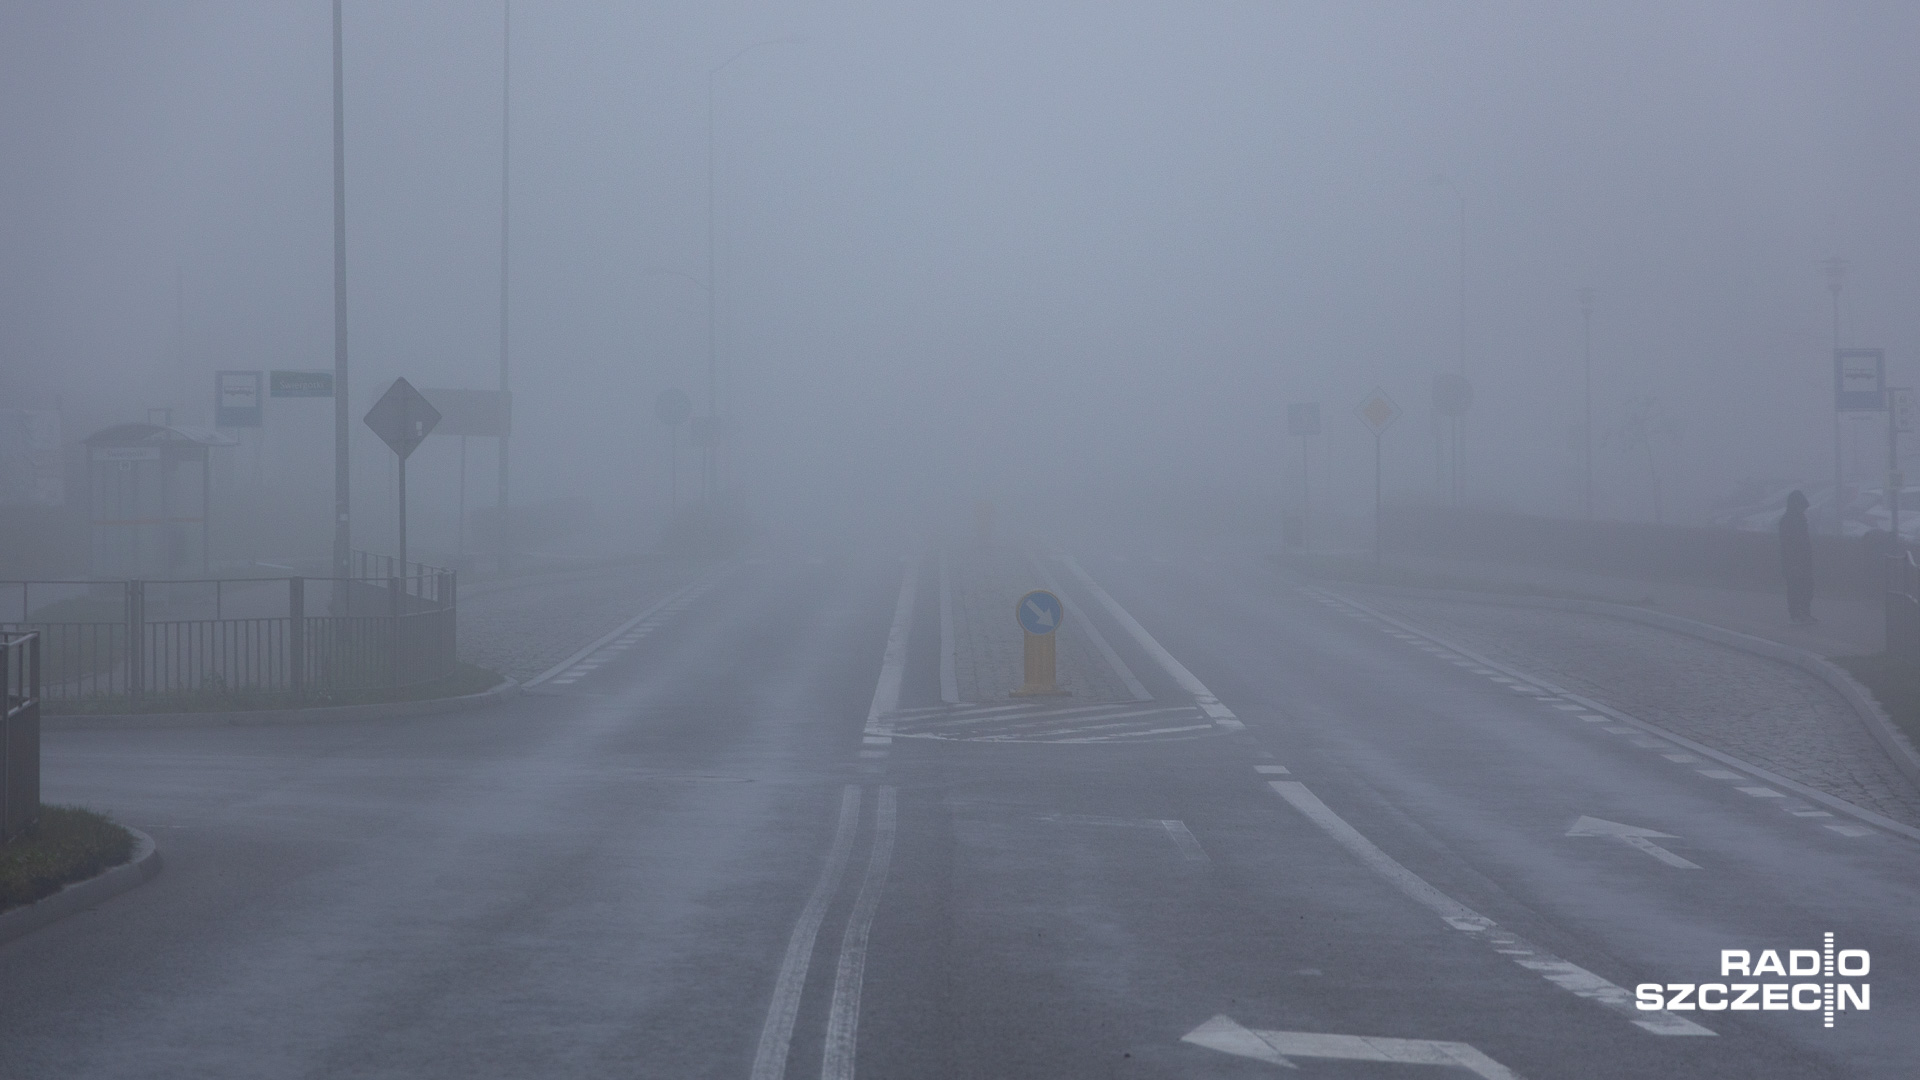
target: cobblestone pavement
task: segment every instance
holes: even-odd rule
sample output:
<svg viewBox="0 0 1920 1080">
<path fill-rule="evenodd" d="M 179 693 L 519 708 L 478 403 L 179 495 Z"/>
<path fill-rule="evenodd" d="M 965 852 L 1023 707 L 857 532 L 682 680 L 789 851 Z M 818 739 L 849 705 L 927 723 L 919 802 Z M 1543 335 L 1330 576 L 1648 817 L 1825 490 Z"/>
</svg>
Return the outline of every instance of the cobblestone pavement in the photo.
<svg viewBox="0 0 1920 1080">
<path fill-rule="evenodd" d="M 961 702 L 1004 702 L 1023 681 L 1024 635 L 1015 620 L 1014 604 L 1026 591 L 1046 587 L 1045 578 L 1025 551 L 1011 546 L 999 545 L 950 550 L 946 557 L 953 623 L 956 683 Z M 1074 704 L 1133 701 L 1123 681 L 1100 654 L 1085 630 L 1070 596 L 1061 597 L 1068 605 L 1066 618 L 1055 635 L 1057 684 L 1071 692 Z"/>
<path fill-rule="evenodd" d="M 461 591 L 458 619 L 459 658 L 523 682 L 548 669 L 641 612 L 693 576 L 697 568 L 690 564 L 660 561 L 571 573 L 492 582 Z"/>
<path fill-rule="evenodd" d="M 1671 631 L 1598 615 L 1396 597 L 1367 591 L 1364 602 L 1450 640 L 1720 750 L 1902 822 L 1920 825 L 1920 793 L 1894 766 L 1842 697 L 1817 678 L 1792 667 Z"/>
</svg>

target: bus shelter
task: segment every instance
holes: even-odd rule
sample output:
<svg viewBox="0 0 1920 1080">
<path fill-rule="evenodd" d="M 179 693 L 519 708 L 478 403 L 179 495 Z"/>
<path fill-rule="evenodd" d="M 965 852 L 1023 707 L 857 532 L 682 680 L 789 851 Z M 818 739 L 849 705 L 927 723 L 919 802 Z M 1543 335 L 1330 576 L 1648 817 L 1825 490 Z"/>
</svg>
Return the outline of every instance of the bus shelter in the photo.
<svg viewBox="0 0 1920 1080">
<path fill-rule="evenodd" d="M 204 574 L 210 571 L 211 449 L 238 445 L 236 440 L 212 429 L 135 423 L 106 428 L 85 439 L 90 532 L 90 577 L 99 578 L 154 579 L 173 577 L 195 569 Z"/>
</svg>

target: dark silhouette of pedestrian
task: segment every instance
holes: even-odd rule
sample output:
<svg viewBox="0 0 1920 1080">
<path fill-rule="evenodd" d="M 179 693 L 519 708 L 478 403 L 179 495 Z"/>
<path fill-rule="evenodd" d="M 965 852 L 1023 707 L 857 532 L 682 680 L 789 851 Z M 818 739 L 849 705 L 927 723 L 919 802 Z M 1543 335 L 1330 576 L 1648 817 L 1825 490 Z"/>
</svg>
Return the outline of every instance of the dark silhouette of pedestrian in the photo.
<svg viewBox="0 0 1920 1080">
<path fill-rule="evenodd" d="M 1801 491 L 1795 490 L 1788 495 L 1786 510 L 1779 523 L 1779 537 L 1782 567 L 1786 584 L 1790 621 L 1805 626 L 1816 622 L 1810 611 L 1813 587 L 1812 545 L 1807 515 L 1808 501 Z"/>
</svg>

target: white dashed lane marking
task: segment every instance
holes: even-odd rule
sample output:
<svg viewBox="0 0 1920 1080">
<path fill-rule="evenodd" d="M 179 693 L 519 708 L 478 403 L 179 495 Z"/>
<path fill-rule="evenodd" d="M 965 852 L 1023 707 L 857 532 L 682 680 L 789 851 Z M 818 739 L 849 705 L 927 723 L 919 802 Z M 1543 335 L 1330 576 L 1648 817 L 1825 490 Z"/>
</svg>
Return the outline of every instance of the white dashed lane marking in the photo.
<svg viewBox="0 0 1920 1080">
<path fill-rule="evenodd" d="M 634 618 L 527 683 L 528 688 L 548 683 L 557 686 L 569 685 L 588 675 L 658 629 L 664 623 L 690 606 L 719 579 L 717 574 L 710 574 L 686 585 Z"/>
</svg>

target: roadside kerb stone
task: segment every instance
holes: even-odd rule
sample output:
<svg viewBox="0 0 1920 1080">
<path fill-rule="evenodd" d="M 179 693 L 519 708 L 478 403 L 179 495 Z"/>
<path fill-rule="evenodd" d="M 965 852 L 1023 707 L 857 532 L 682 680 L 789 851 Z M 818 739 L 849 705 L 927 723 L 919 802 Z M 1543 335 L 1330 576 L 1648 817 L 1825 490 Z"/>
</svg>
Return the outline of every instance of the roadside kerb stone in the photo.
<svg viewBox="0 0 1920 1080">
<path fill-rule="evenodd" d="M 158 729 L 196 727 L 249 726 L 357 721 L 435 715 L 495 705 L 518 695 L 522 687 L 514 679 L 504 679 L 490 689 L 478 693 L 449 697 L 379 703 L 282 709 L 168 713 L 99 714 L 42 714 L 42 730 L 93 730 L 141 728 Z"/>
<path fill-rule="evenodd" d="M 0 912 L 0 944 L 16 939 L 59 919 L 86 910 L 152 879 L 161 870 L 161 860 L 155 843 L 150 836 L 138 830 L 129 828 L 135 842 L 135 849 L 129 860 L 84 881 L 69 884 L 57 892 L 30 904 Z"/>
</svg>

